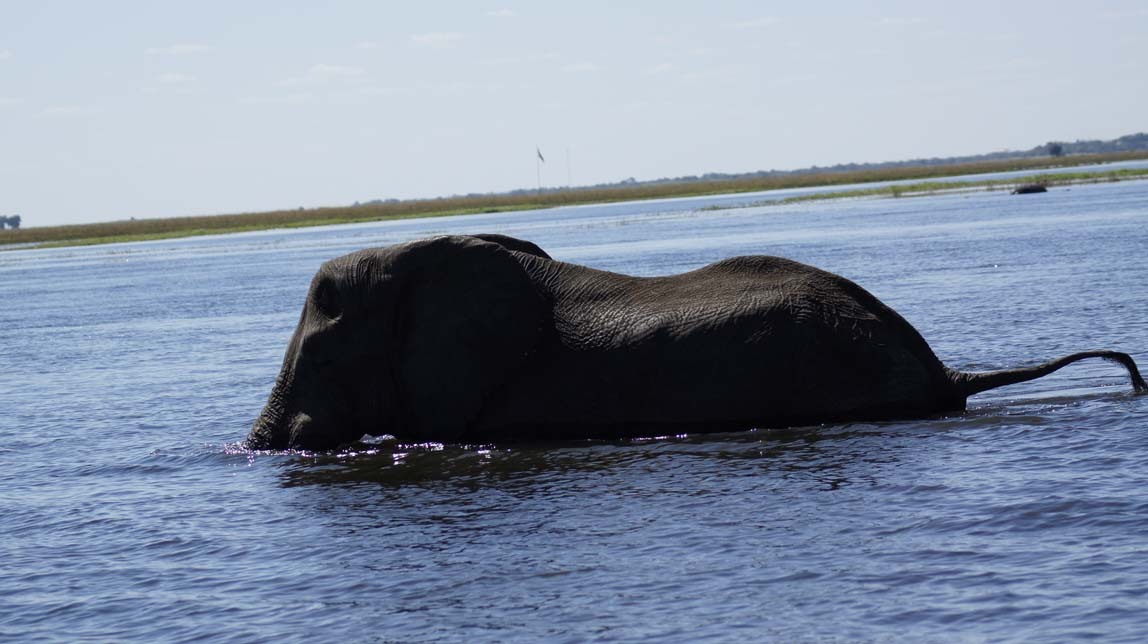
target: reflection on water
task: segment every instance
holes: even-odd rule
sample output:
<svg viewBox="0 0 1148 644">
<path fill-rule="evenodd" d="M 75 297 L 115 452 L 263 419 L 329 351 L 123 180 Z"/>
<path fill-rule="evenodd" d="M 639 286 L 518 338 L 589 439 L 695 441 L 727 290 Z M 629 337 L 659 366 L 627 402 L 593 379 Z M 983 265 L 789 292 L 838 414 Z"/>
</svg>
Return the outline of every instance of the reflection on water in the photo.
<svg viewBox="0 0 1148 644">
<path fill-rule="evenodd" d="M 824 439 L 826 431 L 837 433 L 857 431 L 849 426 L 841 427 L 759 431 L 608 441 L 571 441 L 507 446 L 407 445 L 388 442 L 355 445 L 337 454 L 289 455 L 282 475 L 284 485 L 350 485 L 368 483 L 397 487 L 444 480 L 462 486 L 496 485 L 509 480 L 525 480 L 534 475 L 576 477 L 598 471 L 615 471 L 636 465 L 662 467 L 661 460 L 672 461 L 687 458 L 737 459 L 773 458 L 798 445 L 809 445 Z"/>
<path fill-rule="evenodd" d="M 1143 580 L 1148 578 L 1148 397 L 1132 395 L 1123 369 L 1100 361 L 1079 363 L 1046 378 L 972 398 L 969 412 L 909 422 L 841 425 L 634 440 L 459 447 L 373 441 L 341 455 L 250 453 L 237 449 L 270 390 L 312 274 L 322 261 L 349 251 L 444 232 L 499 232 L 531 239 L 558 258 L 638 275 L 676 273 L 736 254 L 776 254 L 823 267 L 859 282 L 914 323 L 945 363 L 966 370 L 1026 365 L 1082 349 L 1126 350 L 1148 367 L 1144 249 L 1148 247 L 1148 182 L 1055 189 L 1035 200 L 994 193 L 703 210 L 761 200 L 756 194 L 260 233 L 102 247 L 0 253 L 0 459 L 0 528 L 6 547 L 0 594 L 0 640 L 204 641 L 766 641 L 1139 640 L 1148 628 Z"/>
</svg>

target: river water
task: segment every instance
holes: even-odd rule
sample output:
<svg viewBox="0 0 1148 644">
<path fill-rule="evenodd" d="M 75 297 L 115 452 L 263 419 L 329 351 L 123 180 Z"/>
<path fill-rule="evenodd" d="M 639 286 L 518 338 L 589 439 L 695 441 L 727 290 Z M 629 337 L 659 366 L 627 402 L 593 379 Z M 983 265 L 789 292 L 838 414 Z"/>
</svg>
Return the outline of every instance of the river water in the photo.
<svg viewBox="0 0 1148 644">
<path fill-rule="evenodd" d="M 0 485 L 0 641 L 625 641 L 629 642 L 1098 640 L 1139 642 L 1148 631 L 1148 396 L 1134 396 L 1122 368 L 1102 362 L 1077 364 L 1047 378 L 973 397 L 968 413 L 929 420 L 527 447 L 392 446 L 343 455 L 250 454 L 237 447 L 266 398 L 313 273 L 322 261 L 355 249 L 443 233 L 501 232 L 535 241 L 557 258 L 642 276 L 682 272 L 734 254 L 775 254 L 823 267 L 858 281 L 913 322 L 948 365 L 966 370 L 1017 366 L 1092 347 L 1125 350 L 1148 369 L 1148 181 L 1078 186 L 1025 197 L 993 192 L 746 207 L 747 196 L 729 196 L 268 232 L 100 247 L 0 252 Z"/>
</svg>

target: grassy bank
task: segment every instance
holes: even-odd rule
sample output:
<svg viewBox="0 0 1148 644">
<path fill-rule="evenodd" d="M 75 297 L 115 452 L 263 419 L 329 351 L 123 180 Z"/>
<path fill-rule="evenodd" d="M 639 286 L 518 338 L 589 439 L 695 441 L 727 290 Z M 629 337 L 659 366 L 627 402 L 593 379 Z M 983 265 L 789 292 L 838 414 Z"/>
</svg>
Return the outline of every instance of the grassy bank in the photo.
<svg viewBox="0 0 1148 644">
<path fill-rule="evenodd" d="M 1148 152 L 1015 159 L 950 165 L 929 165 L 858 171 L 816 172 L 729 180 L 676 182 L 612 186 L 607 188 L 546 191 L 539 194 L 501 194 L 364 204 L 353 206 L 217 215 L 132 220 L 103 223 L 0 231 L 0 244 L 29 244 L 37 247 L 107 243 L 250 231 L 268 229 L 533 209 L 567 205 L 761 191 L 787 188 L 820 187 L 849 184 L 921 179 L 919 184 L 874 189 L 867 194 L 897 196 L 910 193 L 968 188 L 975 184 L 979 186 L 1014 185 L 1027 179 L 975 182 L 938 182 L 934 188 L 926 179 L 984 173 L 1043 169 L 1148 158 Z M 1118 175 L 1115 180 L 1131 177 L 1117 173 L 1066 173 L 1062 176 L 1085 174 L 1074 179 L 1045 177 L 1041 180 L 1061 182 L 1107 179 L 1109 175 Z M 850 190 L 792 198 L 797 199 L 865 196 L 867 190 Z"/>
<path fill-rule="evenodd" d="M 786 203 L 829 199 L 867 197 L 901 197 L 922 196 L 944 192 L 979 190 L 1010 190 L 1018 185 L 1031 184 L 1039 184 L 1048 187 L 1110 182 L 1148 178 L 1148 169 L 1123 169 L 1114 171 L 1092 172 L 1071 172 L 1034 175 L 1012 179 L 954 181 L 928 181 L 861 189 L 827 192 L 794 196 L 778 200 L 760 202 L 751 205 Z"/>
</svg>

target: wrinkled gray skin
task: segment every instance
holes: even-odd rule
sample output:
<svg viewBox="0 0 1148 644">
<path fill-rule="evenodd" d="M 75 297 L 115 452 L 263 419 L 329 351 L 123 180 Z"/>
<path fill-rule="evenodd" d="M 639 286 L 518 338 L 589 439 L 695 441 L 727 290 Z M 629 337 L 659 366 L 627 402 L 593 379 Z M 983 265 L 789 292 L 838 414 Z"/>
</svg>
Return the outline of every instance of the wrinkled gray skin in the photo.
<svg viewBox="0 0 1148 644">
<path fill-rule="evenodd" d="M 837 421 L 911 418 L 964 410 L 967 396 L 991 388 L 1036 378 L 1082 358 L 1101 357 L 1124 364 L 1137 391 L 1148 389 L 1128 354 L 1100 351 L 1075 354 L 1036 367 L 985 373 L 965 373 L 946 368 L 912 326 L 866 291 L 844 278 L 785 259 L 761 256 L 732 258 L 685 274 L 650 278 L 630 277 L 554 260 L 532 243 L 498 235 L 440 237 L 354 253 L 326 262 L 317 273 L 270 399 L 246 440 L 249 448 L 327 450 L 370 435 L 389 434 L 404 442 L 478 442 L 620 437 L 672 432 L 796 426 Z"/>
</svg>

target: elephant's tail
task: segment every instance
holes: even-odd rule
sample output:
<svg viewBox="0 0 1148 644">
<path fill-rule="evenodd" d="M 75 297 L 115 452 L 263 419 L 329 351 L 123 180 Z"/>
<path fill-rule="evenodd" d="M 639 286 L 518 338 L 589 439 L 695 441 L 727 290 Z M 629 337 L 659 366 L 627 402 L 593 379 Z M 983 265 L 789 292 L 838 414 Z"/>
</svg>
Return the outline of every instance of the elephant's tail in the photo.
<svg viewBox="0 0 1148 644">
<path fill-rule="evenodd" d="M 950 371 L 950 378 L 964 397 L 999 387 L 1035 379 L 1052 373 L 1071 363 L 1088 358 L 1101 358 L 1122 364 L 1129 372 L 1134 391 L 1142 393 L 1148 392 L 1148 388 L 1133 359 L 1126 353 L 1111 351 L 1088 351 L 1073 354 L 1035 366 L 1022 368 L 985 372 L 970 372 Z"/>
</svg>

